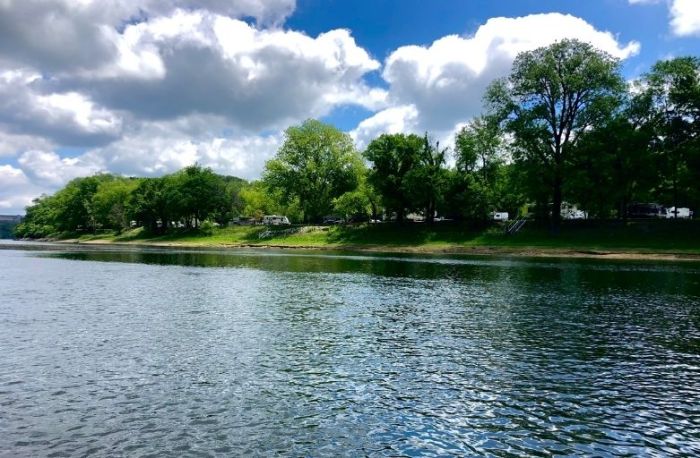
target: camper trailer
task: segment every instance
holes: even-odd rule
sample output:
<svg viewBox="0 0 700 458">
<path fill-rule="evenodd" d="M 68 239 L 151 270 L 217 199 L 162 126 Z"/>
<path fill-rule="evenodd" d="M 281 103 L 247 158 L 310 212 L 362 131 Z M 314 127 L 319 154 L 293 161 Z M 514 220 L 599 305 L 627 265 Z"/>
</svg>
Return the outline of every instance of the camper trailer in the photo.
<svg viewBox="0 0 700 458">
<path fill-rule="evenodd" d="M 664 208 L 664 212 L 662 217 L 669 219 L 677 218 L 680 219 L 689 219 L 693 217 L 693 212 L 689 208 L 685 207 L 679 207 L 676 211 L 676 207 L 670 207 L 668 208 Z"/>
<path fill-rule="evenodd" d="M 291 224 L 289 220 L 286 216 L 274 215 L 265 215 L 262 220 L 262 224 L 265 225 L 277 226 L 284 225 L 289 225 Z"/>
<path fill-rule="evenodd" d="M 495 221 L 508 221 L 509 219 L 509 213 L 507 212 L 496 212 L 496 211 L 492 213 L 492 219 Z"/>
</svg>

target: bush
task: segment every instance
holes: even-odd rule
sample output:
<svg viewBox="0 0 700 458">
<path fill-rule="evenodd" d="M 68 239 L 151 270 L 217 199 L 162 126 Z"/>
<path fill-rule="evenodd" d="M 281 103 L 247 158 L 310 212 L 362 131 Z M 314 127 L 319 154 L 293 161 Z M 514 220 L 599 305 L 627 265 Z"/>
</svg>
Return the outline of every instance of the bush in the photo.
<svg viewBox="0 0 700 458">
<path fill-rule="evenodd" d="M 215 225 L 211 220 L 206 220 L 201 223 L 200 228 L 200 232 L 205 235 L 212 235 L 216 226 Z"/>
</svg>

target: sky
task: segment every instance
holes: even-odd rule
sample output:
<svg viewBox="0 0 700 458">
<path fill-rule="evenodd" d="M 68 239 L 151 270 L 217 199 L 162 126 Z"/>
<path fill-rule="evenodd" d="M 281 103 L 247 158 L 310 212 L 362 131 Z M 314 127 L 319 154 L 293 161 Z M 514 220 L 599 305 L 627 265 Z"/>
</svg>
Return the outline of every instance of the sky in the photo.
<svg viewBox="0 0 700 458">
<path fill-rule="evenodd" d="M 103 172 L 132 176 L 160 176 L 196 162 L 224 174 L 255 180 L 283 141 L 285 128 L 315 117 L 350 133 L 359 149 L 381 133 L 425 133 L 449 146 L 458 129 L 483 111 L 482 97 L 490 81 L 508 74 L 516 54 L 569 38 L 584 40 L 620 59 L 625 78 L 633 81 L 659 60 L 684 55 L 700 55 L 700 0 L 293 0 L 0 0 L 0 214 L 21 214 L 32 199 L 58 189 L 73 178 Z"/>
</svg>

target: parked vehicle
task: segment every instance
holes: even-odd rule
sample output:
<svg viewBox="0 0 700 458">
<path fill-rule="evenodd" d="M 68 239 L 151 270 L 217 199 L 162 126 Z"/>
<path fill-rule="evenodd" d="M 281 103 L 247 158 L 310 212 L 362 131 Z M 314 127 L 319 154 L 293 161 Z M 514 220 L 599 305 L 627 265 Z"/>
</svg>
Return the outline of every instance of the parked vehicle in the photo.
<svg viewBox="0 0 700 458">
<path fill-rule="evenodd" d="M 262 224 L 265 225 L 277 226 L 284 225 L 290 225 L 290 222 L 286 216 L 274 215 L 265 215 L 262 220 Z"/>
<path fill-rule="evenodd" d="M 664 208 L 664 213 L 662 217 L 669 219 L 675 219 L 673 218 L 684 219 L 689 219 L 693 217 L 693 212 L 689 208 L 685 207 L 679 207 L 676 211 L 676 207 L 671 207 L 667 208 Z"/>
<path fill-rule="evenodd" d="M 492 219 L 495 221 L 508 221 L 509 219 L 509 213 L 507 212 L 497 212 L 495 210 L 492 214 Z"/>
<path fill-rule="evenodd" d="M 631 218 L 654 218 L 665 217 L 666 213 L 664 207 L 658 204 L 654 203 L 632 203 L 628 208 L 628 216 Z"/>
<path fill-rule="evenodd" d="M 570 209 L 565 211 L 563 210 L 561 213 L 562 218 L 566 220 L 578 220 L 587 219 L 588 216 L 586 212 L 582 210 L 574 209 Z"/>
<path fill-rule="evenodd" d="M 345 222 L 344 219 L 338 216 L 328 215 L 330 216 L 325 216 L 321 222 L 325 225 L 329 225 L 342 224 Z"/>
</svg>

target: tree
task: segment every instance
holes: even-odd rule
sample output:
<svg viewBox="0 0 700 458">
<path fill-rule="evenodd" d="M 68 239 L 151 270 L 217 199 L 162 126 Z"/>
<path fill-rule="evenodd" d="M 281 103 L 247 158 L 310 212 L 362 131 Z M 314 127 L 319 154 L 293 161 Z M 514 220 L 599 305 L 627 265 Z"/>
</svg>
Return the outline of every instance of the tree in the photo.
<svg viewBox="0 0 700 458">
<path fill-rule="evenodd" d="M 581 204 L 592 217 L 605 218 L 615 215 L 620 218 L 626 218 L 629 205 L 635 201 L 650 201 L 649 191 L 658 180 L 649 147 L 650 135 L 649 129 L 640 121 L 633 111 L 633 107 L 630 107 L 604 124 L 583 134 L 567 170 L 570 184 L 568 188 L 567 198 Z"/>
<path fill-rule="evenodd" d="M 346 192 L 353 190 L 357 187 L 362 166 L 362 162 L 349 136 L 332 126 L 315 120 L 307 120 L 301 125 L 288 128 L 285 133 L 285 140 L 276 157 L 266 163 L 263 180 L 269 189 L 280 192 L 282 203 L 288 205 L 297 201 L 303 213 L 303 220 L 308 221 L 319 221 L 333 210 L 333 200 Z"/>
<path fill-rule="evenodd" d="M 563 40 L 550 46 L 522 53 L 515 59 L 510 77 L 491 84 L 486 97 L 493 114 L 502 119 L 505 129 L 513 135 L 515 159 L 521 162 L 531 162 L 530 169 L 538 173 L 531 175 L 530 180 L 543 180 L 547 183 L 552 204 L 551 221 L 554 229 L 558 230 L 560 222 L 560 210 L 565 182 L 565 168 L 582 134 L 596 125 L 618 108 L 625 85 L 620 73 L 619 61 L 608 54 L 578 40 Z"/>
<path fill-rule="evenodd" d="M 459 176 L 454 178 L 462 188 L 464 204 L 469 208 L 461 213 L 467 213 L 468 217 L 479 220 L 483 220 L 487 218 L 489 212 L 498 209 L 499 191 L 503 191 L 497 184 L 498 180 L 503 178 L 503 174 L 499 170 L 504 164 L 503 150 L 505 145 L 498 123 L 494 119 L 486 117 L 477 117 L 458 132 L 455 138 L 456 166 Z"/>
<path fill-rule="evenodd" d="M 447 148 L 440 148 L 439 142 L 432 144 L 426 134 L 422 140 L 422 145 L 418 155 L 418 160 L 406 174 L 405 179 L 413 205 L 423 210 L 427 223 L 433 222 L 438 206 L 443 203 L 447 179 L 445 166 L 446 160 Z"/>
<path fill-rule="evenodd" d="M 636 102 L 648 116 L 647 125 L 654 134 L 650 146 L 655 155 L 660 180 L 658 194 L 665 202 L 672 202 L 677 209 L 680 204 L 689 205 L 699 205 L 698 196 L 700 189 L 700 154 L 698 150 L 700 134 L 700 57 L 681 57 L 656 63 L 649 73 L 645 75 L 640 84 L 641 91 L 636 98 Z"/>
<path fill-rule="evenodd" d="M 169 212 L 174 218 L 184 220 L 186 228 L 192 226 L 197 228 L 201 222 L 214 215 L 219 210 L 228 206 L 226 195 L 225 184 L 220 176 L 215 174 L 210 168 L 203 168 L 196 164 L 185 168 L 171 176 L 166 182 L 165 190 L 170 211 Z"/>
<path fill-rule="evenodd" d="M 167 223 L 171 218 L 170 211 L 170 206 L 167 199 L 166 190 L 166 183 L 168 176 L 160 178 L 146 178 L 139 180 L 136 188 L 133 192 L 129 204 L 132 209 L 134 218 L 149 231 L 154 233 L 166 231 Z M 158 221 L 162 222 L 159 228 Z"/>
<path fill-rule="evenodd" d="M 119 231 L 123 230 L 128 228 L 131 220 L 131 210 L 129 205 L 132 194 L 138 185 L 138 180 L 134 179 L 118 178 L 101 182 L 98 186 L 95 194 L 92 199 L 92 208 L 98 223 L 103 227 L 110 227 Z"/>
<path fill-rule="evenodd" d="M 397 221 L 402 222 L 407 211 L 413 209 L 410 173 L 421 161 L 420 157 L 424 147 L 424 139 L 414 134 L 383 134 L 368 145 L 364 153 L 365 158 L 372 164 L 368 180 L 369 184 L 374 187 L 381 196 L 383 204 L 387 212 L 396 214 Z"/>
</svg>

